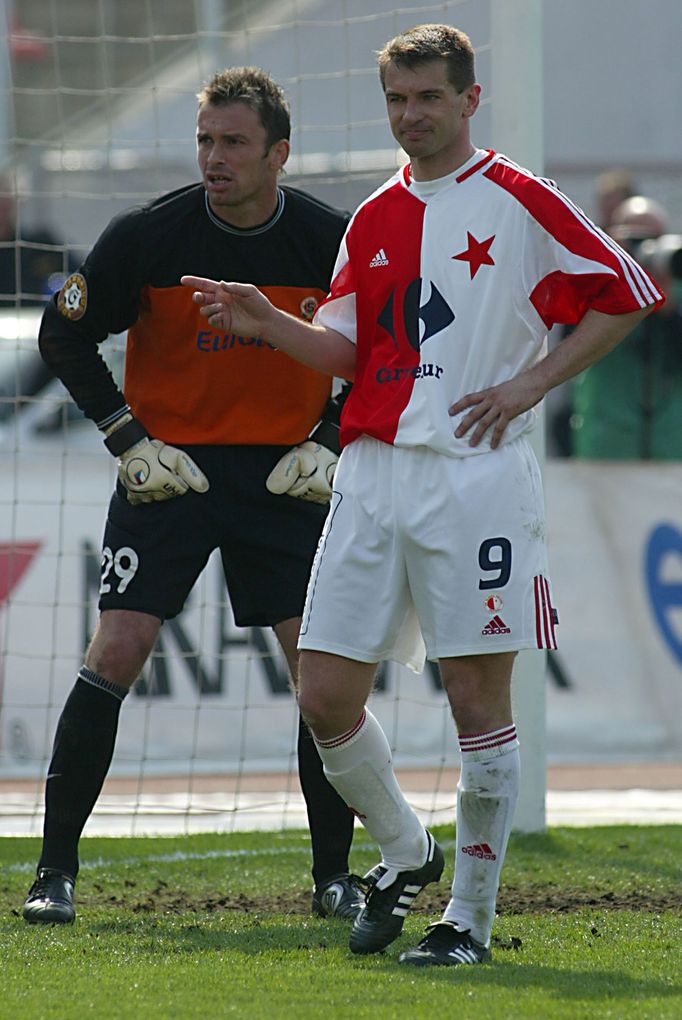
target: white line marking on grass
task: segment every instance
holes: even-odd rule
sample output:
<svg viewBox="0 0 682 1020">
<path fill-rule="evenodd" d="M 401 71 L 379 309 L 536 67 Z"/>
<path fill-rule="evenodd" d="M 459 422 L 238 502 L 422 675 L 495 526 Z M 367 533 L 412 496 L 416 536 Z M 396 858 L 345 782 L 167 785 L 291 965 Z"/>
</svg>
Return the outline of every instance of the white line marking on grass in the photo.
<svg viewBox="0 0 682 1020">
<path fill-rule="evenodd" d="M 200 852 L 192 852 L 176 851 L 172 853 L 143 855 L 131 857 L 108 859 L 102 857 L 80 863 L 80 871 L 113 867 L 118 865 L 123 866 L 139 865 L 145 863 L 167 863 L 176 861 L 183 862 L 195 860 L 199 861 L 214 859 L 245 858 L 259 856 L 279 856 L 289 854 L 309 853 L 309 846 L 304 847 L 286 847 L 257 849 L 249 848 L 220 850 Z M 36 863 L 15 863 L 2 869 L 7 872 L 35 871 Z"/>
<path fill-rule="evenodd" d="M 156 854 L 143 854 L 138 856 L 110 859 L 101 857 L 81 863 L 80 871 L 108 868 L 119 866 L 132 866 L 141 864 L 198 861 L 217 859 L 247 858 L 261 856 L 281 856 L 289 854 L 297 855 L 302 853 L 309 854 L 311 849 L 307 843 L 303 846 L 273 847 L 260 849 L 250 848 L 216 850 L 200 852 L 187 852 L 178 850 L 171 853 Z M 36 863 L 21 862 L 6 866 L 2 871 L 9 872 L 34 872 Z M 357 850 L 372 850 L 372 844 L 360 842 L 356 840 L 353 848 Z M 443 849 L 450 849 L 454 847 L 454 841 L 441 841 L 440 844 Z"/>
</svg>

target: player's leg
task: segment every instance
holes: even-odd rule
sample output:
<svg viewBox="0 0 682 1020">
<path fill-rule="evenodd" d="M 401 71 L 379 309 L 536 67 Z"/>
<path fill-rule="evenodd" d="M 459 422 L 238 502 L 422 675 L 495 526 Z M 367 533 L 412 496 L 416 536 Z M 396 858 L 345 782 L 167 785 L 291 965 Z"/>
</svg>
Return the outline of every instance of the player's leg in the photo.
<svg viewBox="0 0 682 1020">
<path fill-rule="evenodd" d="M 424 885 L 439 879 L 443 869 L 443 854 L 405 799 L 394 775 L 391 750 L 381 726 L 365 705 L 374 677 L 376 663 L 359 661 L 312 650 L 301 652 L 299 699 L 302 713 L 314 735 L 327 778 L 378 843 L 382 857 L 381 862 L 364 877 L 368 890 L 366 904 L 355 919 L 350 940 L 351 951 L 358 953 L 380 952 L 399 935 L 410 906 Z"/>
<path fill-rule="evenodd" d="M 297 672 L 297 639 L 310 570 L 326 515 L 325 507 L 284 495 L 272 495 L 265 486 L 266 477 L 285 451 L 278 446 L 226 447 L 221 452 L 223 467 L 220 475 L 223 513 L 223 538 L 221 550 L 225 575 L 235 622 L 239 627 L 266 626 L 273 628 L 286 657 L 294 686 Z M 358 890 L 353 882 L 339 890 L 337 877 L 349 875 L 349 855 L 353 833 L 353 817 L 323 774 L 321 761 L 305 723 L 299 722 L 298 750 L 299 775 L 309 820 L 312 846 L 313 908 L 316 912 L 349 916 L 357 912 Z"/>
<path fill-rule="evenodd" d="M 494 655 L 472 656 L 440 661 L 441 673 L 459 735 L 461 765 L 457 803 L 456 860 L 451 900 L 443 917 L 469 929 L 479 944 L 489 945 L 495 910 L 495 902 L 519 790 L 520 765 L 519 744 L 511 710 L 511 675 L 515 652 Z"/>
<path fill-rule="evenodd" d="M 321 759 L 309 728 L 299 713 L 297 748 L 299 780 L 306 805 L 312 848 L 312 874 L 314 883 L 312 911 L 320 916 L 333 916 L 350 919 L 355 917 L 364 903 L 364 894 L 356 878 L 349 870 L 349 855 L 353 837 L 354 815 L 324 775 Z M 300 626 L 300 616 L 277 624 L 274 629 L 287 661 L 294 686 L 298 686 L 298 657 L 297 642 Z"/>
<path fill-rule="evenodd" d="M 194 528 L 196 512 L 205 497 L 192 493 L 168 502 L 131 507 L 121 489 L 112 496 L 103 543 L 100 619 L 79 673 L 59 718 L 45 789 L 45 819 L 38 875 L 24 905 L 23 916 L 29 922 L 66 922 L 74 919 L 73 887 L 79 869 L 78 844 L 84 826 L 97 800 L 111 763 L 122 702 L 141 671 L 153 647 L 163 619 L 179 612 L 189 591 L 208 557 L 209 548 L 178 541 L 178 534 L 206 534 L 206 528 Z"/>
<path fill-rule="evenodd" d="M 403 871 L 423 862 L 426 849 L 424 829 L 400 791 L 393 771 L 391 749 L 380 725 L 366 706 L 377 664 L 356 661 L 322 652 L 303 650 L 301 654 L 299 700 L 301 711 L 314 735 L 329 780 L 379 844 L 385 864 Z"/>
<path fill-rule="evenodd" d="M 496 896 L 519 787 L 519 750 L 511 709 L 511 672 L 517 649 L 548 646 L 553 639 L 554 614 L 551 606 L 544 540 L 544 516 L 539 470 L 527 440 L 520 439 L 488 455 L 457 460 L 442 457 L 433 497 L 446 503 L 436 507 L 432 518 L 445 522 L 442 533 L 422 534 L 409 564 L 410 578 L 430 657 L 437 659 L 459 736 L 462 771 L 458 788 L 456 861 L 452 897 L 443 918 L 416 949 L 403 954 L 400 961 L 419 965 L 477 963 L 490 958 L 489 946 Z M 436 548 L 439 555 L 424 556 Z"/>
<path fill-rule="evenodd" d="M 334 495 L 311 575 L 301 629 L 300 705 L 315 737 L 328 778 L 381 846 L 382 862 L 369 873 L 367 903 L 354 923 L 349 946 L 358 953 L 381 951 L 397 937 L 416 894 L 429 882 L 438 881 L 443 867 L 442 853 L 401 794 L 394 774 L 390 747 L 377 720 L 364 708 L 378 661 L 391 658 L 418 669 L 423 661 L 423 644 L 416 620 L 401 547 L 401 529 L 395 515 L 400 509 L 399 493 L 409 475 L 390 445 L 363 438 L 344 449 L 335 476 Z"/>
<path fill-rule="evenodd" d="M 79 870 L 78 845 L 83 828 L 100 793 L 112 760 L 121 705 L 151 651 L 161 624 L 159 619 L 147 614 L 114 610 L 103 613 L 74 685 L 66 701 L 58 722 L 45 787 L 45 816 L 42 848 L 38 866 L 38 878 L 25 903 L 23 914 L 27 921 L 61 922 L 71 920 L 75 916 L 66 884 L 70 882 L 71 891 Z"/>
<path fill-rule="evenodd" d="M 402 954 L 400 962 L 421 965 L 475 963 L 490 960 L 489 948 L 497 893 L 518 794 L 520 768 L 519 745 L 512 717 L 510 689 L 514 652 L 446 659 L 440 662 L 441 675 L 459 735 L 461 769 L 457 792 L 457 813 L 455 870 L 451 897 L 440 924 L 433 926 L 419 946 Z"/>
</svg>

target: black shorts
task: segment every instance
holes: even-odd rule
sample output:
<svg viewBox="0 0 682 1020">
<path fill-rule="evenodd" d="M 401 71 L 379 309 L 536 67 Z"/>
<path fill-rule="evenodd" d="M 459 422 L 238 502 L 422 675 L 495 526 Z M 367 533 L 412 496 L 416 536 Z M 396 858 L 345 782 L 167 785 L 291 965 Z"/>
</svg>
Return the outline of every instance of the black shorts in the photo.
<svg viewBox="0 0 682 1020">
<path fill-rule="evenodd" d="M 120 482 L 111 500 L 103 540 L 102 571 L 99 610 L 121 609 L 145 612 L 164 620 L 177 616 L 213 550 L 220 549 L 228 592 L 237 626 L 269 626 L 302 614 L 308 579 L 327 508 L 284 495 L 271 495 L 264 485 L 269 472 L 289 446 L 185 446 L 186 450 L 209 478 L 210 489 L 202 495 L 189 490 L 185 495 L 161 502 L 130 505 Z"/>
</svg>

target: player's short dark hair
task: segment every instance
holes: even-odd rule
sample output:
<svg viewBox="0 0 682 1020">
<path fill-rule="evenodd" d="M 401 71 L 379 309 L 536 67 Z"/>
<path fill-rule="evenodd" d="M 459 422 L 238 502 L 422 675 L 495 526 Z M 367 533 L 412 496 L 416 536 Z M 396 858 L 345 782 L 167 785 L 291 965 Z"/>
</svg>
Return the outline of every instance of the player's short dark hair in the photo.
<svg viewBox="0 0 682 1020">
<path fill-rule="evenodd" d="M 427 62 L 439 59 L 446 60 L 448 80 L 459 93 L 475 83 L 475 53 L 469 37 L 463 32 L 451 26 L 442 24 L 421 24 L 402 32 L 389 41 L 378 54 L 379 73 L 382 86 L 385 88 L 385 72 L 389 63 L 410 69 Z"/>
<path fill-rule="evenodd" d="M 198 94 L 199 103 L 207 102 L 217 106 L 238 102 L 246 104 L 258 114 L 261 122 L 266 131 L 267 144 L 268 148 L 280 140 L 289 140 L 291 132 L 290 109 L 281 86 L 265 71 L 256 67 L 233 67 L 218 72 L 206 83 Z"/>
</svg>

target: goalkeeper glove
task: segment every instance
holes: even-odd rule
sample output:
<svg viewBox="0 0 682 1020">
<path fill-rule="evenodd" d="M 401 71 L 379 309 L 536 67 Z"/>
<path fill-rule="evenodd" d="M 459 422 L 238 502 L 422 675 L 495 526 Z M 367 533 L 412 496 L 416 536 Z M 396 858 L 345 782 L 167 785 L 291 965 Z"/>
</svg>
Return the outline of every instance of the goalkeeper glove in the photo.
<svg viewBox="0 0 682 1020">
<path fill-rule="evenodd" d="M 282 457 L 268 476 L 266 483 L 268 490 L 275 494 L 286 494 L 304 500 L 321 504 L 327 504 L 331 498 L 333 477 L 340 456 L 310 438 L 300 445 L 295 447 Z"/>
<path fill-rule="evenodd" d="M 323 410 L 321 419 L 306 441 L 292 449 L 280 459 L 266 480 L 267 489 L 274 494 L 285 494 L 319 504 L 326 504 L 331 500 L 333 479 L 340 454 L 339 425 L 341 410 L 350 391 L 350 384 L 346 382 L 338 395 L 329 399 Z"/>
<path fill-rule="evenodd" d="M 209 487 L 209 481 L 193 460 L 183 451 L 148 436 L 140 423 L 130 415 L 125 415 L 108 431 L 105 443 L 110 451 L 118 456 L 118 477 L 126 491 L 128 503 L 135 504 L 167 500 L 185 494 L 190 488 L 199 493 L 205 493 Z"/>
</svg>

